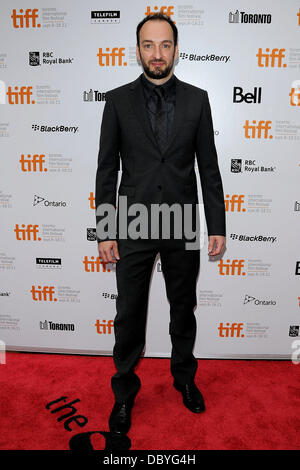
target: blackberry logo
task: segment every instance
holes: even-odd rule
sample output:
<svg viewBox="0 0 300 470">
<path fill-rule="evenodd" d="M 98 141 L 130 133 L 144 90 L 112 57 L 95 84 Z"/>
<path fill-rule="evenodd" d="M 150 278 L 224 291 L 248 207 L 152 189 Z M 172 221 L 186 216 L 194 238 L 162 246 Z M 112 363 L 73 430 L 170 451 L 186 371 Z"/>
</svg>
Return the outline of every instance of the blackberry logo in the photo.
<svg viewBox="0 0 300 470">
<path fill-rule="evenodd" d="M 187 59 L 188 58 L 188 54 L 186 53 L 180 53 L 180 58 L 183 59 Z"/>
<path fill-rule="evenodd" d="M 102 295 L 104 298 L 116 299 L 117 298 L 117 294 L 110 294 L 106 292 L 103 292 Z"/>
</svg>

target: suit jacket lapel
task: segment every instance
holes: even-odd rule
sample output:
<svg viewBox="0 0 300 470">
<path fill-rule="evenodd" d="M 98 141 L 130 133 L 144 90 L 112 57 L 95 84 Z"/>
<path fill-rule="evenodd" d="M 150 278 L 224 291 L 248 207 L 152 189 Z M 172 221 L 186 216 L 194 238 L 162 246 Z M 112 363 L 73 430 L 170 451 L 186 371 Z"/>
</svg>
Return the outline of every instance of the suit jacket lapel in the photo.
<svg viewBox="0 0 300 470">
<path fill-rule="evenodd" d="M 131 83 L 130 88 L 131 92 L 130 93 L 130 99 L 135 113 L 138 120 L 142 125 L 146 134 L 151 140 L 158 149 L 159 147 L 153 132 L 147 110 L 141 81 L 141 77 L 138 77 L 135 81 Z"/>
<path fill-rule="evenodd" d="M 176 98 L 174 116 L 170 134 L 166 148 L 164 154 L 168 150 L 177 134 L 179 132 L 181 123 L 184 121 L 185 117 L 186 106 L 187 106 L 186 100 L 186 96 L 185 92 L 186 88 L 185 84 L 182 82 L 175 76 L 176 82 Z"/>
</svg>

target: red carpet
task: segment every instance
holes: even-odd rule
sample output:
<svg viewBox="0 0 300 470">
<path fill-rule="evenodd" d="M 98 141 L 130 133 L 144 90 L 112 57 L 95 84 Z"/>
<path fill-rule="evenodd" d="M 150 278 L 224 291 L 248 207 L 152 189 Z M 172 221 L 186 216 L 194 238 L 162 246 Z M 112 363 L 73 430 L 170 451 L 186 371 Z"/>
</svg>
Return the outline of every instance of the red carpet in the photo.
<svg viewBox="0 0 300 470">
<path fill-rule="evenodd" d="M 194 414 L 184 407 L 180 393 L 173 388 L 169 367 L 169 359 L 153 359 L 145 358 L 140 360 L 136 371 L 143 382 L 132 412 L 132 426 L 128 434 L 131 441 L 131 449 L 161 450 L 230 449 L 238 450 L 271 449 L 300 449 L 300 366 L 284 361 L 200 360 L 195 381 L 204 395 L 207 410 L 201 414 Z M 114 402 L 113 394 L 110 385 L 110 377 L 115 371 L 112 357 L 24 353 L 9 352 L 6 356 L 6 365 L 0 365 L 0 400 L 1 426 L 0 449 L 32 450 L 69 450 L 69 440 L 78 433 L 97 431 L 108 431 L 108 418 Z M 103 449 L 105 444 L 104 436 L 98 433 L 90 438 L 94 449 Z M 59 418 L 71 412 L 69 407 L 55 413 L 50 411 L 78 399 L 73 405 L 77 410 L 72 416 Z M 46 405 L 63 397 L 67 397 L 51 405 L 46 410 Z"/>
</svg>

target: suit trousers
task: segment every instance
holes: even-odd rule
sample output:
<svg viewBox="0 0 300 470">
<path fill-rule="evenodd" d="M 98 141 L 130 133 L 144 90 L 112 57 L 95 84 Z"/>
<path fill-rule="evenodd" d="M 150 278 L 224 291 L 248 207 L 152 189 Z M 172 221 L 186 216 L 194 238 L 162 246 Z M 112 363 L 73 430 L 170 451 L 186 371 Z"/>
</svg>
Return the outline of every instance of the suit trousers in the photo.
<svg viewBox="0 0 300 470">
<path fill-rule="evenodd" d="M 114 323 L 115 344 L 113 350 L 113 358 L 117 371 L 111 378 L 111 386 L 117 402 L 123 402 L 134 398 L 141 387 L 141 381 L 135 372 L 135 368 L 144 350 L 145 342 L 149 289 L 154 262 L 158 253 L 160 254 L 162 272 L 165 280 L 167 297 L 170 304 L 170 315 L 169 330 L 172 346 L 170 366 L 171 373 L 179 384 L 191 383 L 194 379 L 197 368 L 197 361 L 193 354 L 193 350 L 196 334 L 196 321 L 194 310 L 197 303 L 196 292 L 196 286 L 200 263 L 200 249 L 186 250 L 183 240 L 169 239 L 136 239 L 117 239 L 120 258 L 116 264 L 116 278 L 118 295 L 116 302 L 116 315 Z"/>
</svg>

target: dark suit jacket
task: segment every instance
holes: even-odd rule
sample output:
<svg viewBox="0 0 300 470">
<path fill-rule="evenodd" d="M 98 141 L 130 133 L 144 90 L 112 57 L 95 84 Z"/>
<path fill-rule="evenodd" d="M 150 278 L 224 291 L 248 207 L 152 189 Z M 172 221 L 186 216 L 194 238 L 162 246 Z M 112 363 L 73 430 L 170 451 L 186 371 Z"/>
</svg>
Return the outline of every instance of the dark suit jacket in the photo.
<svg viewBox="0 0 300 470">
<path fill-rule="evenodd" d="M 218 165 L 210 106 L 207 91 L 176 79 L 176 105 L 171 133 L 165 153 L 161 153 L 152 130 L 144 98 L 140 76 L 135 81 L 112 90 L 106 93 L 106 103 L 104 108 L 101 129 L 95 192 L 96 208 L 103 203 L 109 203 L 116 207 L 116 190 L 120 156 L 122 161 L 122 175 L 118 194 L 127 195 L 129 204 L 136 202 L 147 204 L 152 203 L 191 203 L 195 206 L 198 201 L 197 184 L 194 166 L 196 156 L 199 170 L 208 235 L 225 235 L 225 210 L 222 183 Z M 96 216 L 97 224 L 101 217 Z"/>
</svg>

